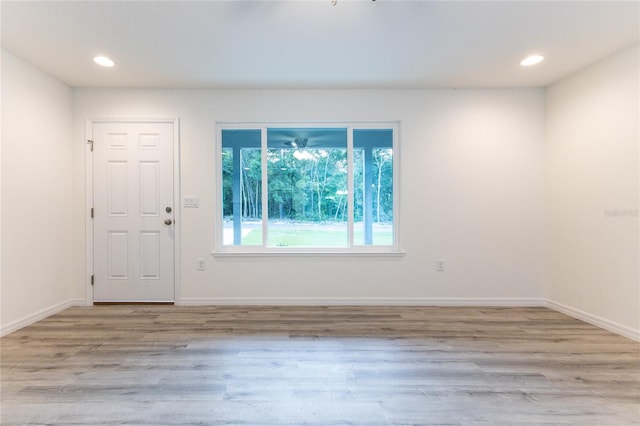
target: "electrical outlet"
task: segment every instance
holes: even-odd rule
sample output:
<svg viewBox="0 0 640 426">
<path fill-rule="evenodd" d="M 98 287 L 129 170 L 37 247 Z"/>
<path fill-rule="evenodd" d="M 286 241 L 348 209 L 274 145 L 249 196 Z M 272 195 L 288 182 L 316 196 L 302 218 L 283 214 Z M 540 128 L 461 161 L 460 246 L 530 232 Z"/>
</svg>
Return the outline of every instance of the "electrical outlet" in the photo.
<svg viewBox="0 0 640 426">
<path fill-rule="evenodd" d="M 445 261 L 442 259 L 438 259 L 436 262 L 436 270 L 439 272 L 443 272 L 445 269 Z"/>
<path fill-rule="evenodd" d="M 196 266 L 198 271 L 204 271 L 205 269 L 205 262 L 203 258 L 197 258 L 196 261 Z"/>
</svg>

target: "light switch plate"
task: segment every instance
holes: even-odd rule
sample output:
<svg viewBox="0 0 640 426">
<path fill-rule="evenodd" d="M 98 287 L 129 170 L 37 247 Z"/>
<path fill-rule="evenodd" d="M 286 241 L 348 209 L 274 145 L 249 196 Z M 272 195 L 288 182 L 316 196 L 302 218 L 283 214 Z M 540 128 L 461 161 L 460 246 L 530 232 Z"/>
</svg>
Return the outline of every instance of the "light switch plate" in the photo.
<svg viewBox="0 0 640 426">
<path fill-rule="evenodd" d="M 183 207 L 188 208 L 199 208 L 199 197 L 197 196 L 184 196 Z"/>
</svg>

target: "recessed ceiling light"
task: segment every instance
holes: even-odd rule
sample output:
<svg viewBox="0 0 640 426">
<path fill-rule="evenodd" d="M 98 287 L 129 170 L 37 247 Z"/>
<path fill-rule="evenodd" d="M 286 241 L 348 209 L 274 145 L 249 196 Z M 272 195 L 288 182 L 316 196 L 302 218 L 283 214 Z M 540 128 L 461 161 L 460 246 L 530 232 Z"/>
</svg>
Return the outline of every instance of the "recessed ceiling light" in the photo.
<svg viewBox="0 0 640 426">
<path fill-rule="evenodd" d="M 531 55 L 521 61 L 520 64 L 522 66 L 529 66 L 537 64 L 543 61 L 544 57 L 540 55 Z"/>
<path fill-rule="evenodd" d="M 112 67 L 115 65 L 114 61 L 107 57 L 103 56 L 97 56 L 93 58 L 93 61 L 97 64 L 106 67 Z"/>
</svg>

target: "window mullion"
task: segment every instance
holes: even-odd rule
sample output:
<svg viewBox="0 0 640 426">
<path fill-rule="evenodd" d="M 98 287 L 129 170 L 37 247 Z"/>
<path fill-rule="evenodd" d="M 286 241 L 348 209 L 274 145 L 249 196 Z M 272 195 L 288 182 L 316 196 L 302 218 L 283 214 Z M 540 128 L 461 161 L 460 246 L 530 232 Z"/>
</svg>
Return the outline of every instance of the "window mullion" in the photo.
<svg viewBox="0 0 640 426">
<path fill-rule="evenodd" d="M 348 246 L 350 248 L 354 246 L 354 181 L 353 183 L 354 170 L 353 161 L 354 163 L 353 150 L 353 128 L 348 126 L 347 131 L 347 204 L 347 213 L 348 224 L 347 228 Z"/>
<path fill-rule="evenodd" d="M 267 127 L 261 127 L 261 166 L 262 188 L 262 194 L 261 198 L 262 208 L 261 222 L 262 230 L 262 247 L 266 247 L 268 239 L 268 189 L 267 150 L 268 152 L 267 143 Z"/>
<path fill-rule="evenodd" d="M 233 161 L 233 175 L 232 179 L 233 191 L 233 245 L 241 245 L 242 231 L 242 185 L 241 146 L 233 146 Z"/>
<path fill-rule="evenodd" d="M 399 236 L 400 224 L 399 218 L 400 190 L 399 192 L 400 184 L 400 174 L 398 173 L 399 167 L 400 155 L 398 143 L 399 133 L 399 129 L 397 125 L 393 125 L 392 153 L 392 175 L 393 183 L 392 181 L 393 199 L 392 205 L 393 211 L 393 246 L 398 248 L 399 242 Z"/>
<path fill-rule="evenodd" d="M 372 187 L 373 183 L 373 148 L 368 145 L 363 148 L 364 180 L 363 190 L 364 194 L 363 207 L 364 245 L 371 245 L 373 242 L 373 195 Z"/>
</svg>

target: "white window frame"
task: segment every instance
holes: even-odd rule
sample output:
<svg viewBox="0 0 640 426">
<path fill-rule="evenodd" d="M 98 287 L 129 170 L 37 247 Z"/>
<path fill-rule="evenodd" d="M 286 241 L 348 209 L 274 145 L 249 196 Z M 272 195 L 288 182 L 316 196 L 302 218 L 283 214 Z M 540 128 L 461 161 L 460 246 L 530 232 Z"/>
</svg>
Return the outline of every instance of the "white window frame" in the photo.
<svg viewBox="0 0 640 426">
<path fill-rule="evenodd" d="M 400 245 L 400 154 L 399 143 L 400 121 L 390 121 L 386 122 L 242 122 L 216 122 L 215 159 L 215 193 L 214 212 L 215 217 L 214 236 L 215 240 L 213 256 L 332 256 L 337 255 L 372 256 L 400 256 L 405 254 Z M 262 193 L 267 194 L 268 189 L 267 172 L 267 136 L 267 128 L 282 128 L 347 128 L 347 151 L 348 165 L 347 169 L 348 193 L 348 247 L 270 247 L 266 246 L 268 221 L 266 204 L 268 197 L 262 197 L 262 225 L 263 245 L 223 245 L 223 210 L 222 130 L 246 129 L 261 130 Z M 393 185 L 393 245 L 353 245 L 354 216 L 353 147 L 353 129 L 393 129 L 392 151 Z"/>
</svg>

